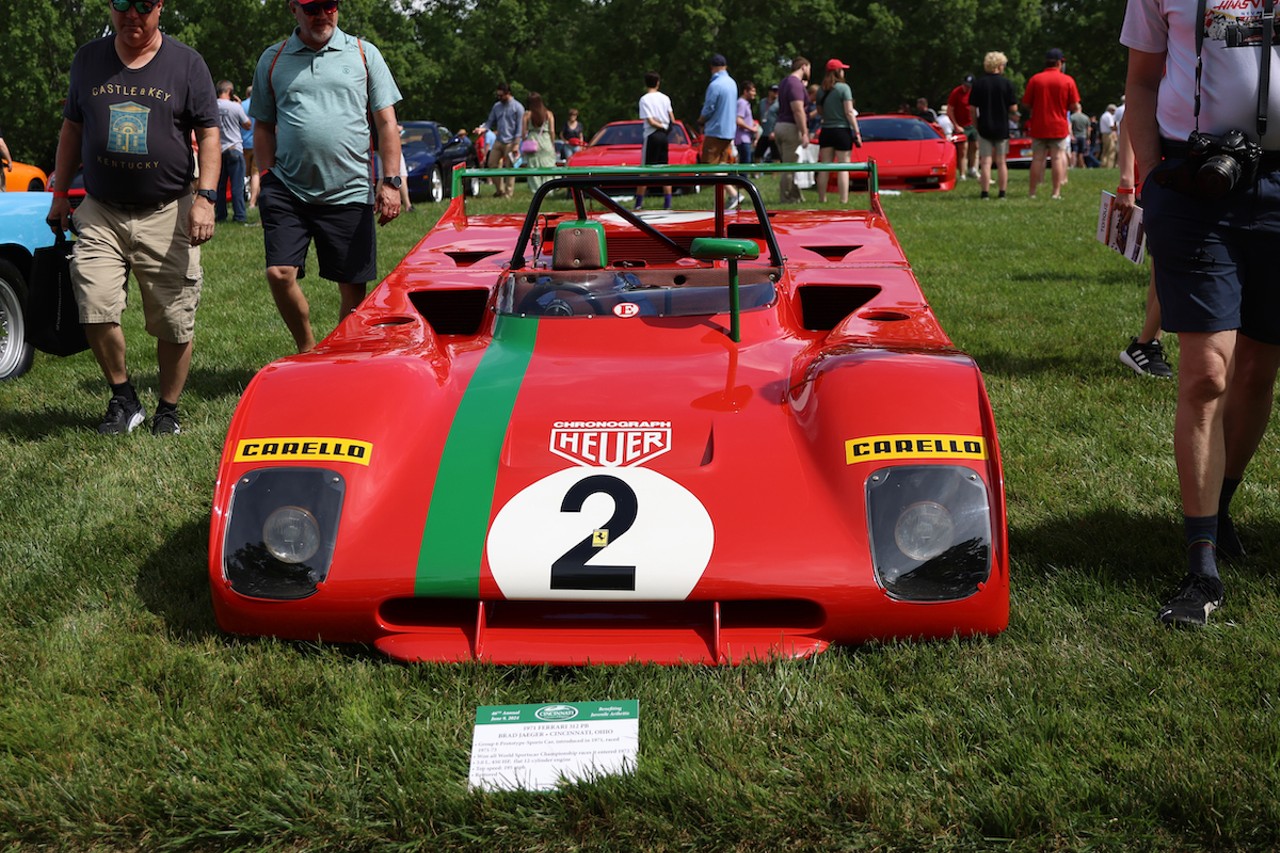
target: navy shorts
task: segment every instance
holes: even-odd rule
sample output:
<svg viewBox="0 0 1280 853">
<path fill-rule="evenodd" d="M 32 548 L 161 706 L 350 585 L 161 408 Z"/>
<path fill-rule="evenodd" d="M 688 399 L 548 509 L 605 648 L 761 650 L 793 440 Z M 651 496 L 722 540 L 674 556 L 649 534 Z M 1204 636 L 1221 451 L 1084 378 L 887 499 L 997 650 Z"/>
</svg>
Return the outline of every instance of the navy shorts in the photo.
<svg viewBox="0 0 1280 853">
<path fill-rule="evenodd" d="M 823 127 L 819 132 L 819 148 L 832 148 L 838 152 L 851 152 L 854 142 L 852 129 L 843 127 Z"/>
<path fill-rule="evenodd" d="M 1276 262 L 1276 245 L 1280 235 L 1280 171 L 1263 172 L 1255 186 L 1234 192 L 1217 201 L 1202 200 L 1160 184 L 1160 176 L 1183 162 L 1178 159 L 1165 159 L 1144 182 L 1141 197 L 1148 248 L 1154 260 L 1155 279 L 1164 329 L 1173 332 L 1214 332 L 1238 329 L 1244 335 L 1263 344 L 1280 344 L 1280 263 Z"/>
<path fill-rule="evenodd" d="M 644 142 L 643 157 L 643 165 L 666 165 L 669 161 L 669 132 L 665 130 L 654 129 Z"/>
<path fill-rule="evenodd" d="M 305 261 L 311 241 L 315 241 L 319 272 L 322 278 L 340 283 L 363 284 L 376 279 L 376 238 L 373 204 L 324 205 L 308 203 L 299 199 L 273 174 L 269 172 L 262 178 L 258 201 L 264 233 L 266 266 L 297 266 L 299 279 L 305 277 Z"/>
</svg>

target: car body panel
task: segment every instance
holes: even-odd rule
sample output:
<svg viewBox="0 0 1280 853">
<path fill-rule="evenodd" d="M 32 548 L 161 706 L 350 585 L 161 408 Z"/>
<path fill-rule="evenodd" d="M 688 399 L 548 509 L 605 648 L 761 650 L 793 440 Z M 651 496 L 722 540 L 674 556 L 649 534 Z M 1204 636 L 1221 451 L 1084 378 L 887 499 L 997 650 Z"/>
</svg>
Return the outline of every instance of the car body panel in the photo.
<svg viewBox="0 0 1280 853">
<path fill-rule="evenodd" d="M 638 120 L 611 122 L 600 128 L 585 147 L 581 148 L 569 158 L 568 165 L 573 168 L 609 166 L 642 166 L 643 124 Z M 677 120 L 670 131 L 668 160 L 673 166 L 698 163 L 698 151 L 696 140 L 682 121 Z"/>
<path fill-rule="evenodd" d="M 531 224 L 518 215 L 467 216 L 459 198 L 435 227 L 315 352 L 275 361 L 250 382 L 230 426 L 214 494 L 209 574 L 218 622 L 228 632 L 369 643 L 398 659 L 524 663 L 720 663 L 814 654 L 837 642 L 997 633 L 1008 623 L 1008 573 L 1002 474 L 995 428 L 980 372 L 940 328 L 878 203 L 869 211 L 774 211 L 761 218 L 762 201 L 752 211 L 592 212 L 608 239 L 609 267 L 595 272 L 552 268 L 561 223 L 574 228 L 575 214 L 552 210 Z M 936 476 L 963 483 L 985 508 L 990 560 L 983 580 L 956 600 L 917 601 L 888 592 L 871 564 L 870 491 L 896 477 L 904 485 Z M 291 511 L 285 480 L 312 477 L 341 496 L 328 573 L 290 601 L 244 593 L 240 555 L 253 553 L 267 512 Z M 711 233 L 758 244 L 762 258 L 740 262 L 739 340 L 728 335 L 733 310 L 682 314 L 682 298 L 728 298 L 727 262 L 667 257 L 668 247 L 638 237 L 631 216 L 677 241 Z M 577 313 L 554 317 L 529 300 L 545 276 L 556 284 L 548 293 Z M 640 287 L 579 294 L 582 275 Z M 270 477 L 279 495 L 258 508 L 257 488 Z M 745 180 L 699 174 L 707 182 Z"/>
<path fill-rule="evenodd" d="M 0 192 L 0 261 L 5 262 L 0 268 L 0 380 L 12 379 L 25 373 L 32 363 L 32 348 L 26 341 L 26 321 L 24 313 L 28 287 L 31 281 L 33 254 L 35 250 L 53 245 L 56 237 L 45 221 L 49 211 L 49 195 L 25 192 Z"/>
<path fill-rule="evenodd" d="M 469 138 L 462 134 L 454 134 L 448 128 L 433 121 L 402 121 L 401 144 L 406 163 L 407 174 L 403 177 L 408 187 L 410 198 L 414 201 L 439 201 L 450 194 L 450 174 L 456 165 L 478 166 L 475 149 Z M 380 175 L 384 174 L 378 157 L 375 153 L 375 173 Z"/>
<path fill-rule="evenodd" d="M 921 191 L 926 190 L 948 191 L 954 188 L 956 180 L 956 154 L 953 137 L 947 136 L 935 125 L 915 116 L 900 114 L 858 116 L 863 139 L 862 147 L 853 151 L 854 159 L 873 158 L 877 163 L 880 187 L 886 189 Z"/>
<path fill-rule="evenodd" d="M 49 184 L 49 178 L 43 170 L 36 166 L 14 161 L 10 164 L 13 168 L 4 170 L 5 182 L 5 188 L 7 192 L 43 192 Z"/>
</svg>

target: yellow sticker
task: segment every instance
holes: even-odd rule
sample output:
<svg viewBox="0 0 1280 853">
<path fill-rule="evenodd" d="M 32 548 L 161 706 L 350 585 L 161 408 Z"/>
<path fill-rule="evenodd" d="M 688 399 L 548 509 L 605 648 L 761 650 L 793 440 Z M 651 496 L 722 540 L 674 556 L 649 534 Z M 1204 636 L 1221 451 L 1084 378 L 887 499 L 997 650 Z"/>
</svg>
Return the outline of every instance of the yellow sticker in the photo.
<svg viewBox="0 0 1280 853">
<path fill-rule="evenodd" d="M 932 434 L 899 434 L 869 436 L 847 440 L 845 444 L 847 464 L 900 459 L 929 459 L 940 458 L 982 460 L 988 459 L 985 441 L 983 436 Z"/>
<path fill-rule="evenodd" d="M 607 529 L 596 529 L 593 533 L 592 546 L 596 548 L 602 548 L 607 546 L 609 541 L 609 533 Z"/>
<path fill-rule="evenodd" d="M 372 452 L 372 444 L 368 442 L 330 437 L 282 437 L 278 438 L 243 439 L 238 443 L 233 462 L 322 461 L 345 462 L 368 466 Z"/>
</svg>

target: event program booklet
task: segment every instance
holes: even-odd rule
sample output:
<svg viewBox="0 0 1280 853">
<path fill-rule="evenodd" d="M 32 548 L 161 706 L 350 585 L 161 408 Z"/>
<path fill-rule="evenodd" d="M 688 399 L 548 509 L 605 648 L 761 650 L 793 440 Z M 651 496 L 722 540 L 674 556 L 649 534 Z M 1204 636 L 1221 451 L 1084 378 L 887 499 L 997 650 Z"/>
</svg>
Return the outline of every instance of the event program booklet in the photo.
<svg viewBox="0 0 1280 853">
<path fill-rule="evenodd" d="M 1135 206 L 1127 212 L 1116 205 L 1116 196 L 1112 193 L 1102 190 L 1096 234 L 1098 241 L 1108 246 L 1135 264 L 1142 264 L 1145 254 L 1145 234 L 1142 208 Z"/>
</svg>

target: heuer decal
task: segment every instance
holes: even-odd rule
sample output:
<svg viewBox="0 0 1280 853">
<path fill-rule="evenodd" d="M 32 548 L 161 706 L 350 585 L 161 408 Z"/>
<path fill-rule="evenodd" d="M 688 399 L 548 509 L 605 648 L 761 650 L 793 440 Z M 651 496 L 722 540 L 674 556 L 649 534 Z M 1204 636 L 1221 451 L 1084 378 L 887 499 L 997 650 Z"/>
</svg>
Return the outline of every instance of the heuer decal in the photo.
<svg viewBox="0 0 1280 853">
<path fill-rule="evenodd" d="M 847 440 L 845 446 L 847 464 L 899 459 L 934 459 L 939 458 L 984 460 L 988 458 L 985 440 L 982 436 L 938 434 L 898 434 L 869 436 Z"/>
<path fill-rule="evenodd" d="M 277 438 L 243 439 L 239 441 L 233 461 L 238 462 L 316 461 L 345 462 L 369 466 L 373 447 L 370 442 L 330 437 L 281 437 Z"/>
<path fill-rule="evenodd" d="M 550 442 L 550 452 L 583 466 L 628 467 L 647 462 L 671 449 L 671 421 L 558 421 L 553 424 Z"/>
</svg>

